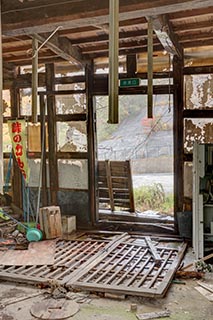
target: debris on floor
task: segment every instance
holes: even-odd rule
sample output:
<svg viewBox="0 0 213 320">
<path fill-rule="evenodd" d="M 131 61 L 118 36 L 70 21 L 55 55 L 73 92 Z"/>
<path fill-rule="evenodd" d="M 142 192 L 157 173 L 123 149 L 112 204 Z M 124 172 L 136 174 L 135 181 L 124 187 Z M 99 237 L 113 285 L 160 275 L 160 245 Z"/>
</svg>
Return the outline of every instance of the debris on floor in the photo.
<svg viewBox="0 0 213 320">
<path fill-rule="evenodd" d="M 61 299 L 57 301 L 54 299 L 48 299 L 40 302 L 41 303 L 36 303 L 31 307 L 30 311 L 31 315 L 38 319 L 47 320 L 59 320 L 66 319 L 72 316 L 78 312 L 79 310 L 79 306 L 76 302 L 72 301 L 68 301 L 65 299 Z"/>
<path fill-rule="evenodd" d="M 147 313 L 141 314 L 136 314 L 137 319 L 140 320 L 146 320 L 157 319 L 161 318 L 170 317 L 171 313 L 170 311 L 162 311 L 158 312 Z"/>
</svg>

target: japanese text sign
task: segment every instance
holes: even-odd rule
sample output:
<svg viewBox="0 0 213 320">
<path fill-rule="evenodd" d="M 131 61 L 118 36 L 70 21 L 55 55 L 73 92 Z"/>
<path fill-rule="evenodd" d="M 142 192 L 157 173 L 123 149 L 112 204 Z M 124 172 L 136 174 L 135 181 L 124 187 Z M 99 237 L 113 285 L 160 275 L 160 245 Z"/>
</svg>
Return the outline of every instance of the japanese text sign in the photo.
<svg viewBox="0 0 213 320">
<path fill-rule="evenodd" d="M 15 157 L 17 161 L 19 167 L 24 178 L 27 183 L 29 182 L 29 168 L 27 160 L 26 143 L 26 125 L 25 120 L 9 120 L 8 122 L 9 132 Z"/>
</svg>

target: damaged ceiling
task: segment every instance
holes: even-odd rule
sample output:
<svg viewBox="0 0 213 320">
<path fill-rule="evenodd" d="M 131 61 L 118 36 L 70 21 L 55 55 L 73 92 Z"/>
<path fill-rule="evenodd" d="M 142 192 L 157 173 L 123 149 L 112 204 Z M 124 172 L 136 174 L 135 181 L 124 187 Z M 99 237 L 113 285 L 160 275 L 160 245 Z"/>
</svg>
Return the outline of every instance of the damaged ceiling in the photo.
<svg viewBox="0 0 213 320">
<path fill-rule="evenodd" d="M 3 63 L 11 63 L 18 66 L 31 64 L 32 56 L 32 37 L 37 38 L 40 44 L 44 42 L 52 32 L 56 31 L 54 35 L 39 51 L 39 63 L 69 61 L 69 66 L 79 64 L 84 65 L 88 60 L 95 59 L 101 67 L 108 65 L 109 25 L 109 1 L 83 0 L 66 0 L 62 1 L 56 0 L 2 0 Z M 158 69 L 164 69 L 169 56 L 161 53 L 165 51 L 180 56 L 184 55 L 186 65 L 202 65 L 205 57 L 205 65 L 213 65 L 213 40 L 212 36 L 213 26 L 213 4 L 211 0 L 200 1 L 196 0 L 189 1 L 185 0 L 176 1 L 166 0 L 143 1 L 135 0 L 130 2 L 126 0 L 120 0 L 119 35 L 119 51 L 121 64 L 126 55 L 136 54 L 143 64 L 147 50 L 147 18 L 152 16 L 154 27 L 153 43 L 154 55 L 154 66 Z"/>
</svg>

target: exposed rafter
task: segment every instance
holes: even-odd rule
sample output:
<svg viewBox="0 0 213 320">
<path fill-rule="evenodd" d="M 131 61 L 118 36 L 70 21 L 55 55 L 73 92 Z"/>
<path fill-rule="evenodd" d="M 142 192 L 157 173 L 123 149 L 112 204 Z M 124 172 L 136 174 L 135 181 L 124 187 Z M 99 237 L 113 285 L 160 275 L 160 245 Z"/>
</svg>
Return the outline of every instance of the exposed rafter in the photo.
<svg viewBox="0 0 213 320">
<path fill-rule="evenodd" d="M 40 1 L 33 6 L 31 2 L 22 3 L 12 0 L 8 1 L 4 0 L 3 3 L 2 19 L 3 23 L 3 34 L 14 36 L 28 34 L 47 32 L 51 32 L 53 30 L 60 24 L 64 29 L 73 28 L 91 25 L 99 25 L 108 23 L 108 0 L 103 0 L 97 3 L 96 0 L 72 2 L 74 1 L 67 1 L 66 4 L 60 5 L 60 1 Z M 122 0 L 120 4 L 120 10 L 119 21 L 130 19 L 169 13 L 179 12 L 179 11 L 203 8 L 212 7 L 212 0 L 181 0 L 171 3 L 171 0 L 165 0 L 161 1 L 157 0 L 147 0 L 143 1 L 139 0 L 132 0 L 130 3 L 129 0 Z M 37 24 L 34 23 L 35 20 Z"/>
<path fill-rule="evenodd" d="M 172 26 L 167 16 L 165 15 L 159 15 L 161 16 L 152 17 L 153 19 L 153 27 L 156 34 L 158 38 L 165 50 L 169 53 L 173 55 L 177 55 L 180 58 L 184 57 L 183 56 L 183 49 L 179 42 L 178 41 L 177 37 L 173 31 Z"/>
<path fill-rule="evenodd" d="M 80 51 L 77 47 L 72 46 L 70 41 L 66 38 L 60 38 L 56 35 L 55 35 L 44 45 L 47 47 L 52 51 L 65 60 L 69 61 L 73 61 L 74 60 L 81 63 L 83 65 L 85 65 L 87 61 L 85 60 Z M 35 38 L 41 43 L 42 43 L 47 39 L 48 35 L 46 34 L 38 35 L 40 34 L 34 34 Z"/>
</svg>

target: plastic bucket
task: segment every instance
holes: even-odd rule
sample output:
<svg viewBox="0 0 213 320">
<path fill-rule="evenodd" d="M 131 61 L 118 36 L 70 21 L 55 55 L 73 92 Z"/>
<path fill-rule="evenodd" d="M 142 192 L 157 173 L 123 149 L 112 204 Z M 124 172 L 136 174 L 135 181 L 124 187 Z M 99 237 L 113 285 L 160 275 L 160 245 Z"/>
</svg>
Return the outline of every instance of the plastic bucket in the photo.
<svg viewBox="0 0 213 320">
<path fill-rule="evenodd" d="M 26 237 L 29 242 L 36 242 L 42 240 L 43 235 L 41 230 L 40 230 L 36 228 L 29 228 L 26 233 Z"/>
</svg>

